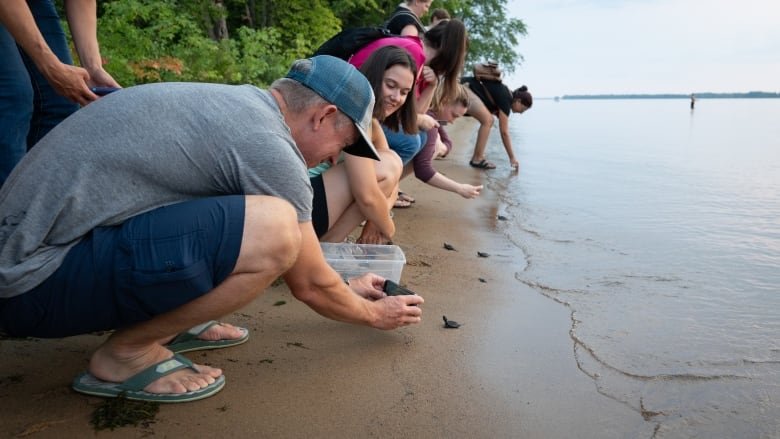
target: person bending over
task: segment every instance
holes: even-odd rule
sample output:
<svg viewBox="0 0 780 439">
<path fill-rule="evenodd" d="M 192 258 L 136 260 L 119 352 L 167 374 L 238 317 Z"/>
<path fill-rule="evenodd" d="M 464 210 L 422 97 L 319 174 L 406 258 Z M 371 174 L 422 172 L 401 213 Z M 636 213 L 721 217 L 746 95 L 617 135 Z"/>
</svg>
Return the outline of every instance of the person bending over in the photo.
<svg viewBox="0 0 780 439">
<path fill-rule="evenodd" d="M 443 127 L 438 126 L 420 134 L 424 145 L 420 152 L 415 156 L 410 164 L 404 168 L 404 176 L 408 175 L 413 170 L 416 177 L 420 180 L 437 188 L 456 193 L 464 198 L 470 199 L 478 196 L 482 189 L 482 185 L 477 186 L 457 182 L 436 171 L 432 166 L 432 162 L 438 151 L 445 150 L 449 152 L 452 144 Z M 435 99 L 433 108 L 429 111 L 429 115 L 439 121 L 450 123 L 464 115 L 469 105 L 469 96 L 464 85 L 460 85 L 454 98 L 446 101 Z"/>
<path fill-rule="evenodd" d="M 494 122 L 494 115 L 498 117 L 501 139 L 509 159 L 511 167 L 515 170 L 519 170 L 519 163 L 514 154 L 511 138 L 509 132 L 509 117 L 512 112 L 522 114 L 532 106 L 534 100 L 525 85 L 512 92 L 500 81 L 479 80 L 473 76 L 462 78 L 461 82 L 467 85 L 470 96 L 470 103 L 467 114 L 474 117 L 480 124 L 473 154 L 469 164 L 473 167 L 481 169 L 495 169 L 496 165 L 485 158 L 485 152 L 489 135 Z"/>
<path fill-rule="evenodd" d="M 369 273 L 346 283 L 325 261 L 311 223 L 312 191 L 306 169 L 336 154 L 350 144 L 348 152 L 376 159 L 380 158 L 367 136 L 374 100 L 369 82 L 355 68 L 334 57 L 322 56 L 294 62 L 286 78 L 275 81 L 267 91 L 251 86 L 193 83 L 164 83 L 143 85 L 117 91 L 79 110 L 52 130 L 19 164 L 0 191 L 0 330 L 10 335 L 53 338 L 116 329 L 91 356 L 87 372 L 74 379 L 73 389 L 91 395 L 171 402 L 189 401 L 208 397 L 221 390 L 226 381 L 219 368 L 193 364 L 166 345 L 179 333 L 232 313 L 252 301 L 281 275 L 294 296 L 327 318 L 388 330 L 421 321 L 420 296 L 386 297 L 382 290 L 383 278 Z M 222 336 L 235 339 L 246 335 L 237 328 L 213 325 L 203 337 Z M 51 163 L 57 163 L 58 172 L 51 172 Z M 92 129 L 98 119 L 103 129 Z"/>
</svg>

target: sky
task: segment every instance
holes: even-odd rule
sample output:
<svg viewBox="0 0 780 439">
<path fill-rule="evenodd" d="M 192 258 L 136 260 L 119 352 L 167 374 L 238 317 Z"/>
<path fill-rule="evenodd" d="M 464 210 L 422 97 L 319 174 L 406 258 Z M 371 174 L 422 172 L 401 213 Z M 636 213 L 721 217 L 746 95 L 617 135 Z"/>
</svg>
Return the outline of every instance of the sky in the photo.
<svg viewBox="0 0 780 439">
<path fill-rule="evenodd" d="M 780 0 L 508 0 L 507 5 L 508 16 L 523 20 L 529 34 L 520 38 L 517 50 L 525 60 L 503 81 L 512 89 L 525 84 L 535 97 L 550 97 L 577 94 L 633 94 L 766 91 L 780 93 Z"/>
</svg>

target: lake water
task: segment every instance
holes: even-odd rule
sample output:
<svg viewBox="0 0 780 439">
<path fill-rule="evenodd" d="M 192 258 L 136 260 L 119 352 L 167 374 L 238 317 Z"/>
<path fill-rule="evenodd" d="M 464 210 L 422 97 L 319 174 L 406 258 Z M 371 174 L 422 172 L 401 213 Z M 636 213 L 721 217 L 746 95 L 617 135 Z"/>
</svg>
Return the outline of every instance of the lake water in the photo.
<svg viewBox="0 0 780 439">
<path fill-rule="evenodd" d="M 499 211 L 510 219 L 500 223 L 503 232 L 526 256 L 515 278 L 572 311 L 571 337 L 579 369 L 592 378 L 599 392 L 639 411 L 647 421 L 656 424 L 656 437 L 717 438 L 780 437 L 780 100 L 699 100 L 693 112 L 687 100 L 538 100 L 531 111 L 511 117 L 511 132 L 521 165 L 519 177 L 498 170 L 486 173 L 489 185 L 502 195 Z M 490 158 L 506 169 L 506 158 L 497 132 L 492 132 L 488 152 Z"/>
</svg>

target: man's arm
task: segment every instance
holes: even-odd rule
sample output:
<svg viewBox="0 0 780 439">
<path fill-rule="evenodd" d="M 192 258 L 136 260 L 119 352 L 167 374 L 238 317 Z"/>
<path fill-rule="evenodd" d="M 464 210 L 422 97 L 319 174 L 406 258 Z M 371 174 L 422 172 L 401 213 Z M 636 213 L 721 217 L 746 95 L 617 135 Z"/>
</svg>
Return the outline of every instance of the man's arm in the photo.
<svg viewBox="0 0 780 439">
<path fill-rule="evenodd" d="M 33 16 L 25 0 L 1 0 L 0 5 L 0 21 L 26 53 L 33 61 L 44 76 L 59 94 L 81 105 L 85 105 L 98 98 L 88 88 L 89 73 L 85 69 L 65 64 L 60 61 L 48 45 L 37 26 Z"/>
<path fill-rule="evenodd" d="M 104 70 L 97 37 L 97 13 L 95 0 L 65 0 L 66 14 L 75 46 L 81 65 L 88 71 L 90 86 L 120 87 L 118 83 Z"/>
<path fill-rule="evenodd" d="M 421 308 L 415 305 L 423 304 L 423 299 L 419 296 L 392 296 L 373 301 L 366 299 L 352 290 L 328 264 L 325 260 L 311 222 L 300 223 L 302 239 L 301 251 L 293 267 L 283 276 L 293 295 L 323 316 L 336 320 L 370 326 L 381 329 L 393 329 L 398 327 L 421 322 Z M 361 292 L 367 296 L 366 291 Z"/>
</svg>

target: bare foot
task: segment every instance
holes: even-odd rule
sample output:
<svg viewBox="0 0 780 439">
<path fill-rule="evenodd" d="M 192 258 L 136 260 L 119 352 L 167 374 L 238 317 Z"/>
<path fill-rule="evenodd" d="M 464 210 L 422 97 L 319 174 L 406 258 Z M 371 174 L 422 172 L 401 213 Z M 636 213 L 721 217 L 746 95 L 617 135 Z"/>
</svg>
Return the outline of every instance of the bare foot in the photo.
<svg viewBox="0 0 780 439">
<path fill-rule="evenodd" d="M 172 352 L 157 343 L 141 349 L 113 346 L 110 339 L 91 356 L 89 367 L 89 372 L 97 378 L 108 382 L 122 382 L 135 375 L 152 365 L 172 357 Z M 144 388 L 146 392 L 161 394 L 177 394 L 202 389 L 215 382 L 215 379 L 222 375 L 223 370 L 203 365 L 195 365 L 195 370 L 189 368 L 174 372 L 155 381 Z"/>
<path fill-rule="evenodd" d="M 231 340 L 239 339 L 246 334 L 236 327 L 228 323 L 223 323 L 221 322 L 211 327 L 198 336 L 199 339 L 208 341 Z"/>
<path fill-rule="evenodd" d="M 245 333 L 238 328 L 228 323 L 219 322 L 210 327 L 202 333 L 197 336 L 198 339 L 208 341 L 231 340 L 239 339 L 245 336 Z M 165 339 L 160 340 L 160 344 L 164 346 L 176 337 L 172 336 Z"/>
</svg>

